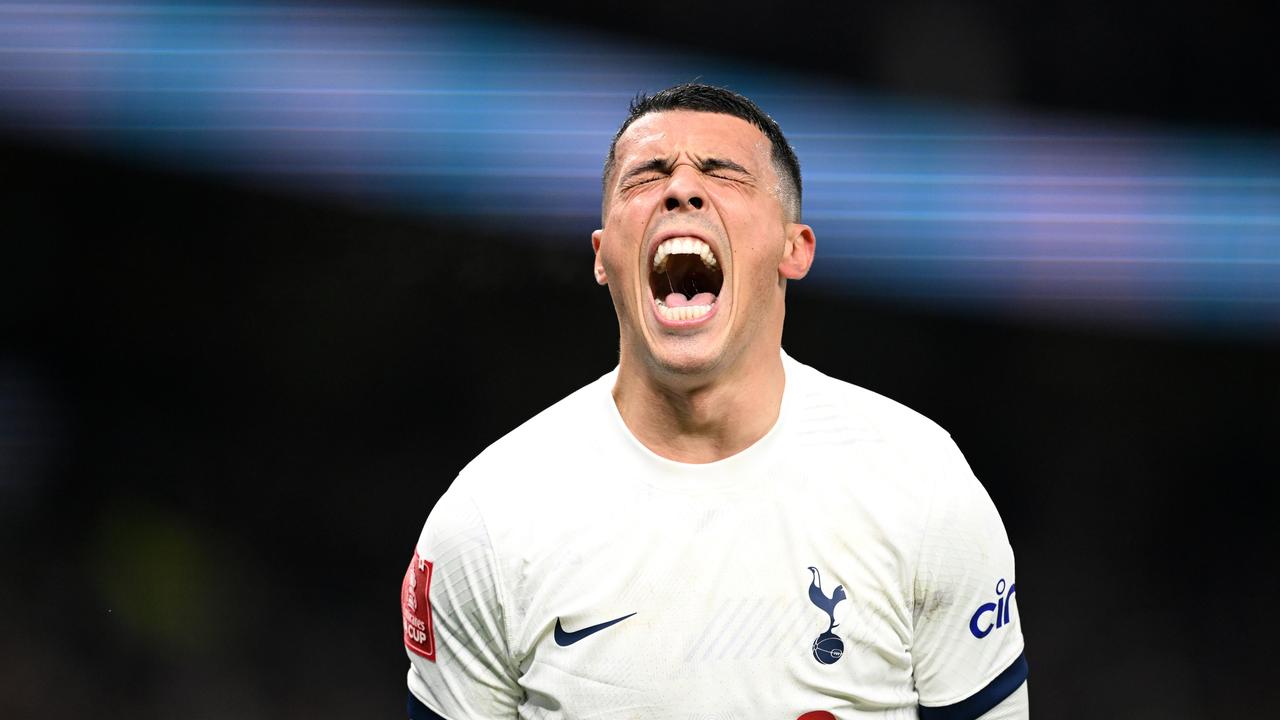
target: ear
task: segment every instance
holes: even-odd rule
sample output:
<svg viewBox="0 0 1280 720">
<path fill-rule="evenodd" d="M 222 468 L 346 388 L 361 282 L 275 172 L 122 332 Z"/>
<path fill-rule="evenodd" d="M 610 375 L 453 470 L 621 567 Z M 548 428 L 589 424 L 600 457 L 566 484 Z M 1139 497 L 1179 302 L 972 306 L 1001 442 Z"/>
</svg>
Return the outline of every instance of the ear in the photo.
<svg viewBox="0 0 1280 720">
<path fill-rule="evenodd" d="M 591 239 L 593 251 L 595 255 L 594 264 L 594 274 L 596 281 L 599 285 L 607 285 L 608 281 L 607 274 L 604 268 L 601 257 L 601 248 L 603 237 L 603 229 L 598 229 L 592 232 Z"/>
<path fill-rule="evenodd" d="M 798 223 L 789 223 L 787 227 L 787 238 L 782 258 L 779 265 L 779 272 L 782 277 L 791 280 L 798 280 L 805 277 L 813 261 L 816 243 L 816 239 L 811 227 L 807 225 Z"/>
</svg>

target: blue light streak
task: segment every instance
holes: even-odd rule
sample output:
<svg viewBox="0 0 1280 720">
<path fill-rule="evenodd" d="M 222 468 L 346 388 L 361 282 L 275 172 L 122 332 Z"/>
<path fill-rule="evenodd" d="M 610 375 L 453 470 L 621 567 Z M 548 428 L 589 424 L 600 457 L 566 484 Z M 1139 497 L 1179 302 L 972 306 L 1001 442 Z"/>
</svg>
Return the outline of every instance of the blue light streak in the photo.
<svg viewBox="0 0 1280 720">
<path fill-rule="evenodd" d="M 523 18 L 444 9 L 262 3 L 19 3 L 0 0 L 0 129 L 205 173 L 487 223 L 535 241 L 586 247 L 586 235 L 598 225 L 600 161 L 632 95 L 694 78 L 734 87 L 769 108 L 792 139 L 805 169 L 806 218 L 819 233 L 819 260 L 809 281 L 830 290 L 991 311 L 1237 328 L 1270 334 L 1280 330 L 1280 138 L 1159 128 L 898 102 L 795 76 L 532 23 Z"/>
</svg>

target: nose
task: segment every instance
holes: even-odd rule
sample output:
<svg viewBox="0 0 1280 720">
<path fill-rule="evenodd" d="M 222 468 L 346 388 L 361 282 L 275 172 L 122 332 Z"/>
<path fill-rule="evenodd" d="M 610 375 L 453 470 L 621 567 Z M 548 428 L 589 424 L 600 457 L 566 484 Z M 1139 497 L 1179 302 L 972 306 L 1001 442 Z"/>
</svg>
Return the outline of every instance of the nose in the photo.
<svg viewBox="0 0 1280 720">
<path fill-rule="evenodd" d="M 664 206 L 667 211 L 676 211 L 687 208 L 700 211 L 705 205 L 704 194 L 698 171 L 692 167 L 682 166 L 675 169 L 667 186 L 664 201 Z"/>
<path fill-rule="evenodd" d="M 670 211 L 678 209 L 682 204 L 681 198 L 669 194 L 665 202 L 666 209 Z M 703 206 L 703 201 L 701 197 L 697 195 L 692 195 L 687 198 L 687 204 L 692 208 L 699 211 Z"/>
</svg>

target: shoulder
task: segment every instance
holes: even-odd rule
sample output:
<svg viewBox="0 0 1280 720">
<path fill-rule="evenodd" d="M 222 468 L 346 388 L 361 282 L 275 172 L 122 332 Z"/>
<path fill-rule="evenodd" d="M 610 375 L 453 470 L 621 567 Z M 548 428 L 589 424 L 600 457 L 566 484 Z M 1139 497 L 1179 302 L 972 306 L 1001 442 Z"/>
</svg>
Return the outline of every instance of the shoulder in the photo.
<svg viewBox="0 0 1280 720">
<path fill-rule="evenodd" d="M 590 465 L 587 449 L 600 445 L 612 381 L 612 372 L 583 387 L 534 416 L 487 447 L 461 470 L 430 511 L 419 546 L 455 547 L 471 552 L 498 553 L 525 545 L 530 539 L 549 534 L 549 525 L 537 518 L 553 518 L 568 486 L 585 481 Z"/>
<path fill-rule="evenodd" d="M 566 534 L 572 525 L 563 522 L 564 508 L 578 498 L 591 497 L 591 483 L 599 479 L 595 458 L 613 442 L 608 412 L 614 373 L 610 373 L 563 398 L 491 444 L 463 468 L 430 512 L 418 547 L 425 557 L 434 552 L 444 566 L 481 568 L 476 572 L 492 579 L 492 596 L 506 598 L 505 606 L 513 618 L 521 612 L 507 593 L 508 583 L 517 584 L 523 560 L 552 555 L 573 541 Z"/>
<path fill-rule="evenodd" d="M 801 432 L 813 432 L 820 428 L 857 443 L 910 448 L 913 455 L 919 455 L 923 450 L 942 451 L 954 447 L 954 442 L 946 430 L 925 415 L 899 402 L 873 391 L 828 375 L 787 356 L 786 365 L 790 397 L 790 409 Z"/>
<path fill-rule="evenodd" d="M 788 399 L 792 437 L 823 467 L 830 469 L 829 480 L 833 497 L 847 497 L 850 504 L 871 509 L 885 529 L 901 539 L 906 547 L 918 547 L 928 527 L 938 523 L 938 507 L 990 506 L 990 499 L 949 432 L 922 413 L 873 391 L 826 375 L 813 368 L 787 358 L 788 383 L 794 378 L 795 396 Z"/>
<path fill-rule="evenodd" d="M 550 478 L 580 475 L 576 471 L 587 462 L 586 451 L 601 444 L 612 426 L 612 420 L 608 415 L 611 399 L 610 393 L 616 370 L 582 387 L 537 414 L 491 444 L 462 469 L 451 488 L 483 501 L 485 505 L 500 497 L 520 497 L 525 489 L 545 486 Z M 526 482 L 536 476 L 538 483 Z"/>
</svg>

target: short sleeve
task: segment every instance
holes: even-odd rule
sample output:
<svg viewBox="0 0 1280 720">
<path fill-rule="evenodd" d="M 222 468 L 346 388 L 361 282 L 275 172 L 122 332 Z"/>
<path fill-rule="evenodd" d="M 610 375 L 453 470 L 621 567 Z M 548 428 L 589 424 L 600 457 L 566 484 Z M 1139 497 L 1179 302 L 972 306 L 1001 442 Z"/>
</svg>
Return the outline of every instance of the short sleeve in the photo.
<svg viewBox="0 0 1280 720">
<path fill-rule="evenodd" d="M 974 720 L 999 704 L 1021 687 L 1028 676 L 1016 597 L 1017 589 L 1013 553 L 998 511 L 954 444 L 949 439 L 937 458 L 937 484 L 928 514 L 915 575 L 913 666 L 922 720 Z"/>
<path fill-rule="evenodd" d="M 514 718 L 521 695 L 507 640 L 501 582 L 494 552 L 481 515 L 473 502 L 454 488 L 438 501 L 426 522 L 402 585 L 402 613 L 405 648 L 411 663 L 407 678 L 410 693 L 433 711 L 451 720 Z"/>
</svg>

